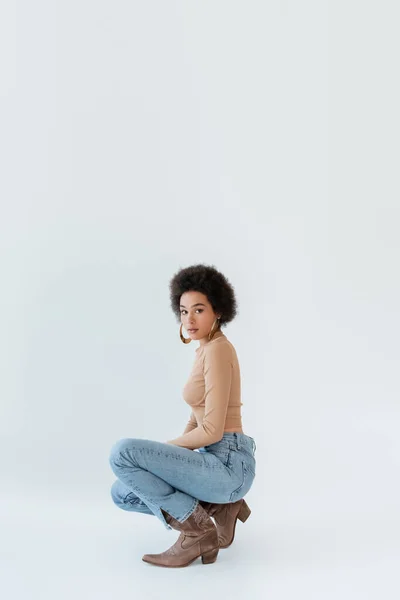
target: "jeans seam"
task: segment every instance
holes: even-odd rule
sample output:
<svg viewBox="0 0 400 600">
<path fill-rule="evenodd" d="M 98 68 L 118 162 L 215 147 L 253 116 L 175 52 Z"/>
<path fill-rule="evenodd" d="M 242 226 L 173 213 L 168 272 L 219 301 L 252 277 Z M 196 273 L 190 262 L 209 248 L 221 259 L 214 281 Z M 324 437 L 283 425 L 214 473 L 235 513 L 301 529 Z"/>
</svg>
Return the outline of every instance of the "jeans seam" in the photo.
<svg viewBox="0 0 400 600">
<path fill-rule="evenodd" d="M 199 503 L 199 499 L 195 498 L 192 506 L 185 514 L 180 521 L 181 522 L 185 521 L 196 509 Z"/>
</svg>

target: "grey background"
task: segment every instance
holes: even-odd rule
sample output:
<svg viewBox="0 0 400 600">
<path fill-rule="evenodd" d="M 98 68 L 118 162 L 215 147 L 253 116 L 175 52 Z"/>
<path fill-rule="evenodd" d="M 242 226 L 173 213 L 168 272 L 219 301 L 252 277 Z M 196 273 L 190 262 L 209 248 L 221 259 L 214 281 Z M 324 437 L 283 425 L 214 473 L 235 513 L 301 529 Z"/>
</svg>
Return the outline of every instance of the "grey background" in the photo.
<svg viewBox="0 0 400 600">
<path fill-rule="evenodd" d="M 399 272 L 399 157 L 398 12 L 395 2 L 204 1 L 200 2 L 4 1 L 0 10 L 1 190 L 0 403 L 0 564 L 2 587 L 9 599 L 159 597 L 311 599 L 398 598 L 399 586 L 393 570 L 399 559 Z M 108 493 L 114 477 L 108 465 L 109 448 L 118 438 L 129 436 L 165 441 L 181 434 L 190 413 L 181 396 L 198 342 L 183 346 L 169 303 L 168 283 L 176 269 L 196 262 L 216 265 L 236 287 L 240 314 L 224 332 L 235 346 L 242 370 L 243 431 L 256 439 L 258 474 L 247 499 L 253 513 L 245 525 L 238 523 L 234 546 L 221 552 L 215 565 L 203 567 L 200 561 L 185 569 L 157 569 L 140 561 L 145 552 L 161 552 L 175 541 L 177 533 L 166 531 L 156 518 L 118 511 Z"/>
</svg>

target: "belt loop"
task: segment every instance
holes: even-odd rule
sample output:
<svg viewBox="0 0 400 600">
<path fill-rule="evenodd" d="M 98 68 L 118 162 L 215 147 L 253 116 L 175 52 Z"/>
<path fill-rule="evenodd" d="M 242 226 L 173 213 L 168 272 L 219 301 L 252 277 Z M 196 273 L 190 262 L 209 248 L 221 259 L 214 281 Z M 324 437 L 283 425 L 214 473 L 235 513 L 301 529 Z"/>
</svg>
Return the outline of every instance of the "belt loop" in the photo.
<svg viewBox="0 0 400 600">
<path fill-rule="evenodd" d="M 239 437 L 237 432 L 235 432 L 235 436 L 237 444 L 237 448 L 239 451 L 241 447 L 239 441 Z"/>
</svg>

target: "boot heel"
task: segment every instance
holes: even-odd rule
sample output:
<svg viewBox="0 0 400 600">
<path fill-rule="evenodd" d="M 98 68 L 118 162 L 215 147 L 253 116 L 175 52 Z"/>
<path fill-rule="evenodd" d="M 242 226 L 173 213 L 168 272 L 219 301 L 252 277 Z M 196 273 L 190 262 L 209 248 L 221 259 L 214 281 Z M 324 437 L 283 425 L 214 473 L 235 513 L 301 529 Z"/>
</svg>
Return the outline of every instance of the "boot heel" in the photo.
<svg viewBox="0 0 400 600">
<path fill-rule="evenodd" d="M 202 563 L 204 564 L 208 564 L 213 563 L 216 561 L 219 550 L 219 548 L 215 548 L 215 549 L 209 551 L 202 554 Z"/>
<path fill-rule="evenodd" d="M 238 519 L 242 522 L 244 523 L 247 520 L 251 513 L 251 510 L 245 501 L 244 499 L 242 505 L 238 514 Z"/>
</svg>

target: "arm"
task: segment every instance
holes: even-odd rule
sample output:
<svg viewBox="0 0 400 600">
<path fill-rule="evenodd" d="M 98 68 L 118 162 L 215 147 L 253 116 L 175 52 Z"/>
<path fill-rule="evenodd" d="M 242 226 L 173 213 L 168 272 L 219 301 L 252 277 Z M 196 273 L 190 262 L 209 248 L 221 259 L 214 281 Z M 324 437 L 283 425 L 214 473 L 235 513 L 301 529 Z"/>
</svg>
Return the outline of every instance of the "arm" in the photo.
<svg viewBox="0 0 400 600">
<path fill-rule="evenodd" d="M 187 448 L 193 450 L 217 442 L 222 438 L 224 430 L 227 409 L 229 401 L 233 369 L 231 353 L 229 346 L 215 344 L 206 349 L 204 359 L 205 399 L 205 411 L 202 424 L 185 433 L 179 437 L 167 442 L 171 444 Z"/>
<path fill-rule="evenodd" d="M 189 420 L 183 432 L 183 435 L 187 433 L 197 427 L 197 421 L 195 417 L 193 411 L 190 416 Z"/>
</svg>

